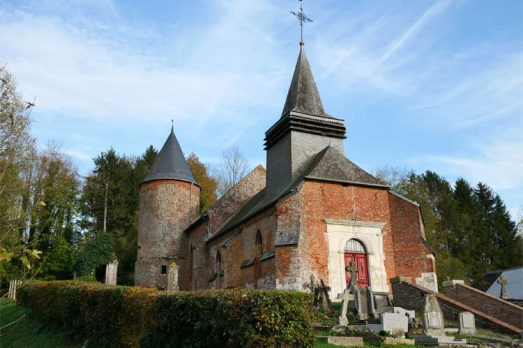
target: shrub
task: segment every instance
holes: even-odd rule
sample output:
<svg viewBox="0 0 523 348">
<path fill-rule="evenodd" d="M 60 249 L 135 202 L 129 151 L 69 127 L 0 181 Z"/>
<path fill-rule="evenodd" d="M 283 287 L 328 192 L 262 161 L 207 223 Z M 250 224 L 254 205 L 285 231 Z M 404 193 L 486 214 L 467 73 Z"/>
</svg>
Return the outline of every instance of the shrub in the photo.
<svg viewBox="0 0 523 348">
<path fill-rule="evenodd" d="M 108 286 L 95 283 L 57 281 L 55 282 L 33 282 L 21 288 L 19 302 L 32 309 L 35 316 L 43 320 L 59 325 L 67 339 L 72 340 L 89 338 L 90 346 L 113 347 L 274 347 L 313 347 L 314 337 L 308 310 L 312 298 L 310 294 L 294 292 L 243 290 L 228 290 L 166 293 L 155 290 L 135 287 Z"/>
</svg>

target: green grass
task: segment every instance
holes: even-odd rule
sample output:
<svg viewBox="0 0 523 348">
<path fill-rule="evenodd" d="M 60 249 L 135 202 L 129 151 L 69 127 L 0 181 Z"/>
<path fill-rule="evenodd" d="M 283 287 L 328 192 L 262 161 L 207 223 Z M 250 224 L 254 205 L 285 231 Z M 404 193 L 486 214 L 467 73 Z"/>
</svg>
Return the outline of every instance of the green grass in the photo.
<svg viewBox="0 0 523 348">
<path fill-rule="evenodd" d="M 29 310 L 5 299 L 0 300 L 0 328 L 0 348 L 26 348 L 30 347 L 47 348 L 70 347 L 76 347 L 80 344 L 70 345 L 64 341 L 62 333 L 34 320 L 29 317 Z"/>
</svg>

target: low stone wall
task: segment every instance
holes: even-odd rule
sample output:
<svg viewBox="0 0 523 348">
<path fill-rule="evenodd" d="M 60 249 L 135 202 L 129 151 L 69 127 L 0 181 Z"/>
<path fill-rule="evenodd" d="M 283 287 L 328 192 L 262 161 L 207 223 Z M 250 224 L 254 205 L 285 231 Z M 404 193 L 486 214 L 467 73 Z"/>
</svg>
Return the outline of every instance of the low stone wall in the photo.
<svg viewBox="0 0 523 348">
<path fill-rule="evenodd" d="M 458 281 L 448 281 L 443 283 L 445 295 L 453 299 L 478 310 L 488 315 L 518 328 L 523 332 L 523 308 L 501 299 L 466 285 Z"/>
<path fill-rule="evenodd" d="M 445 317 L 457 320 L 459 313 L 466 311 L 473 313 L 475 316 L 476 326 L 481 327 L 487 327 L 502 332 L 519 335 L 521 331 L 518 327 L 502 321 L 479 310 L 439 293 L 436 293 L 419 285 L 410 282 L 404 276 L 391 279 L 393 295 L 393 301 L 394 305 L 410 309 L 422 310 L 423 308 L 425 295 L 430 294 L 436 296 L 440 305 L 442 311 Z"/>
</svg>

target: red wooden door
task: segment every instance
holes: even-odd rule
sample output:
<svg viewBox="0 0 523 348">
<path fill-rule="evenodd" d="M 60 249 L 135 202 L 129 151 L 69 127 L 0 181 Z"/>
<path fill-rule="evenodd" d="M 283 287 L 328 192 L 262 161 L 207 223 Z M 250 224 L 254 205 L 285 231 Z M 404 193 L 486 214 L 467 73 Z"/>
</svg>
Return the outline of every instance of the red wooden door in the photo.
<svg viewBox="0 0 523 348">
<path fill-rule="evenodd" d="M 363 253 L 353 253 L 345 252 L 345 267 L 350 266 L 350 261 L 354 261 L 359 270 L 357 273 L 357 280 L 360 287 L 364 288 L 369 286 L 368 266 L 367 261 L 367 254 Z M 350 272 L 346 271 L 346 286 L 348 287 L 350 283 L 350 279 L 351 275 Z"/>
</svg>

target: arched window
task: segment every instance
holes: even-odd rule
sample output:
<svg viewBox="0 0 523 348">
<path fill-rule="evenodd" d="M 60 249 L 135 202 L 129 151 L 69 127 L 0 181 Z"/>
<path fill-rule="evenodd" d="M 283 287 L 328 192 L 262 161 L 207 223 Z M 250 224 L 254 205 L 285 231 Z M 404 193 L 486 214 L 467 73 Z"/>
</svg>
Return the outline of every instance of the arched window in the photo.
<svg viewBox="0 0 523 348">
<path fill-rule="evenodd" d="M 194 261 L 194 249 L 192 244 L 190 245 L 189 260 L 189 280 L 191 283 L 190 287 L 191 286 L 192 286 L 193 275 Z"/>
<path fill-rule="evenodd" d="M 218 273 L 220 272 L 221 268 L 221 255 L 219 251 L 217 251 L 216 257 L 215 268 L 215 272 Z"/>
<path fill-rule="evenodd" d="M 350 240 L 346 242 L 345 248 L 345 252 L 358 253 L 366 253 L 366 251 L 364 245 L 359 241 L 355 239 L 350 239 Z"/>
<path fill-rule="evenodd" d="M 217 250 L 215 263 L 216 281 L 216 289 L 220 289 L 221 288 L 222 280 L 223 279 L 221 279 L 223 275 L 222 272 L 222 262 L 221 253 L 218 251 Z"/>
<path fill-rule="evenodd" d="M 261 258 L 263 254 L 263 239 L 261 234 L 258 230 L 256 237 L 255 250 L 256 256 L 255 261 L 255 265 L 254 274 L 255 278 L 259 278 L 261 275 Z"/>
</svg>

